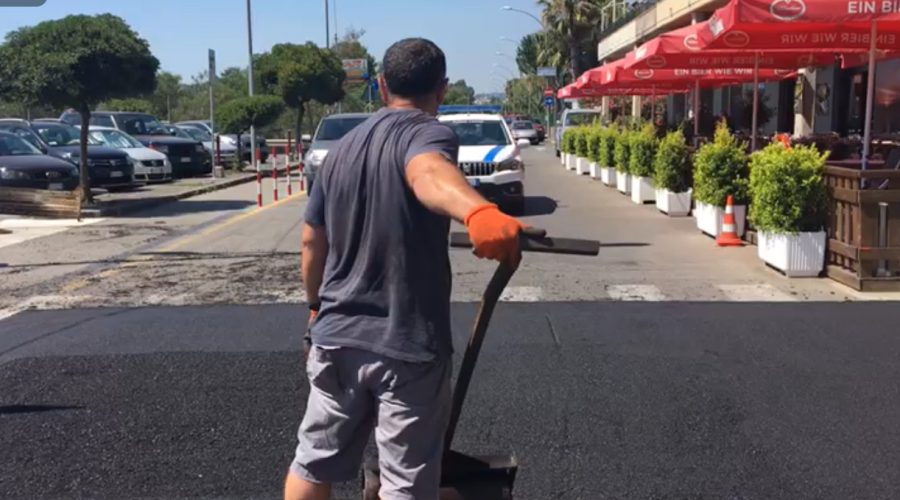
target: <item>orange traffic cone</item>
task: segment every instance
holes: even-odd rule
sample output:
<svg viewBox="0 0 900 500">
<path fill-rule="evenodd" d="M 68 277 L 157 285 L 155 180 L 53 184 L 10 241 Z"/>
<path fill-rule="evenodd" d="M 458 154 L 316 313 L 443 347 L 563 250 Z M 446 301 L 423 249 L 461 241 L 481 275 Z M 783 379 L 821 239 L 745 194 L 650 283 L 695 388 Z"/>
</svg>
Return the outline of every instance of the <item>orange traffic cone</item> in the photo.
<svg viewBox="0 0 900 500">
<path fill-rule="evenodd" d="M 730 194 L 727 199 L 726 210 L 723 220 L 722 228 L 716 240 L 717 245 L 722 247 L 729 246 L 743 246 L 744 242 L 737 235 L 733 204 L 733 198 Z"/>
</svg>

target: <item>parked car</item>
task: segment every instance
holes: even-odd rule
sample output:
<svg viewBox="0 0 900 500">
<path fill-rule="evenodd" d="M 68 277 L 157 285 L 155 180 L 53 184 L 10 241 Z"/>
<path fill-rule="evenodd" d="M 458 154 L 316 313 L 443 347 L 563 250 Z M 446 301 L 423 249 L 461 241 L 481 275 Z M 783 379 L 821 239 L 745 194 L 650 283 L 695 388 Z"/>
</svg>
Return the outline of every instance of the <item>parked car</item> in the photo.
<svg viewBox="0 0 900 500">
<path fill-rule="evenodd" d="M 328 116 L 321 119 L 305 156 L 303 173 L 307 184 L 307 191 L 311 190 L 318 170 L 324 161 L 330 149 L 335 146 L 342 137 L 373 115 L 370 113 L 342 113 Z"/>
<path fill-rule="evenodd" d="M 560 145 L 563 132 L 569 127 L 589 124 L 601 118 L 601 114 L 599 110 L 583 109 L 567 109 L 563 111 L 555 132 L 555 147 L 556 157 L 560 156 Z"/>
<path fill-rule="evenodd" d="M 206 120 L 194 120 L 190 121 L 175 122 L 175 126 L 184 127 L 198 128 L 206 131 L 211 135 L 215 133 L 212 129 L 210 122 Z M 250 162 L 251 155 L 251 151 L 250 147 L 251 141 L 249 134 L 241 134 L 241 157 L 242 161 Z M 262 162 L 266 162 L 270 154 L 270 149 L 265 138 L 259 135 L 257 137 L 257 147 L 260 151 L 260 157 Z M 233 134 L 219 134 L 222 139 L 220 142 L 223 148 L 227 143 L 237 149 L 237 136 Z"/>
<path fill-rule="evenodd" d="M 215 157 L 215 145 L 211 134 L 207 130 L 193 127 L 189 127 L 177 126 L 180 132 L 202 143 L 211 156 Z M 220 139 L 219 148 L 219 152 L 220 160 L 226 163 L 230 162 L 237 156 L 237 149 L 234 141 L 224 141 Z"/>
<path fill-rule="evenodd" d="M 79 169 L 67 161 L 46 154 L 26 140 L 14 134 L 7 132 L 0 132 L 0 186 L 7 187 L 59 190 L 73 190 L 79 185 Z"/>
<path fill-rule="evenodd" d="M 530 144 L 535 145 L 539 142 L 537 131 L 535 130 L 532 121 L 513 121 L 511 128 L 512 134 L 514 139 L 519 140 L 521 139 L 528 140 Z"/>
<path fill-rule="evenodd" d="M 538 136 L 538 142 L 543 142 L 546 138 L 546 131 L 544 127 L 540 122 L 536 120 L 532 120 L 533 125 L 536 132 Z"/>
<path fill-rule="evenodd" d="M 0 130 L 14 134 L 28 142 L 43 153 L 65 160 L 76 167 L 80 167 L 80 131 L 72 126 L 57 122 L 30 122 L 19 119 L 1 119 Z M 88 154 L 88 165 L 92 187 L 101 187 L 111 191 L 123 191 L 133 189 L 141 185 L 135 181 L 133 163 L 127 154 L 121 151 L 103 146 L 89 137 Z"/>
<path fill-rule="evenodd" d="M 185 139 L 169 135 L 158 120 L 150 114 L 127 112 L 103 112 L 93 112 L 89 126 L 98 126 L 115 128 L 129 134 L 146 146 L 166 154 L 173 168 L 173 177 L 183 177 L 208 174 L 212 172 L 212 161 L 202 144 L 192 139 Z M 73 111 L 66 111 L 60 118 L 63 122 L 73 125 L 80 125 L 80 115 Z"/>
<path fill-rule="evenodd" d="M 171 163 L 166 155 L 158 151 L 146 147 L 138 140 L 119 130 L 107 127 L 91 126 L 89 130 L 89 137 L 106 146 L 124 151 L 132 160 L 134 164 L 134 177 L 138 180 L 148 182 L 158 182 L 173 181 L 173 171 Z"/>
<path fill-rule="evenodd" d="M 438 119 L 453 129 L 459 139 L 459 152 L 458 163 L 461 170 L 471 185 L 488 199 L 495 202 L 505 211 L 512 214 L 521 214 L 524 210 L 524 164 L 520 155 L 520 148 L 527 146 L 531 143 L 527 139 L 514 140 L 513 135 L 502 116 L 490 114 L 453 114 L 439 116 Z"/>
</svg>

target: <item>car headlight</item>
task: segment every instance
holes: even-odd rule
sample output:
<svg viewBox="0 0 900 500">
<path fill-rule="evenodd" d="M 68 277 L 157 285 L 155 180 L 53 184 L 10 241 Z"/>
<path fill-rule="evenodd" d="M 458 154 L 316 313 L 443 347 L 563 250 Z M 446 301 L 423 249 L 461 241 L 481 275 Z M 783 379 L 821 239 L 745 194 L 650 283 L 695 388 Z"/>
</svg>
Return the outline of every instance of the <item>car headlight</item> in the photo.
<svg viewBox="0 0 900 500">
<path fill-rule="evenodd" d="M 168 158 L 165 158 L 164 161 L 164 167 L 171 170 L 172 166 Z"/>
<path fill-rule="evenodd" d="M 195 146 L 195 152 L 199 152 L 201 153 L 206 151 L 205 146 L 204 148 L 203 144 L 198 144 L 196 145 Z"/>
<path fill-rule="evenodd" d="M 76 157 L 73 152 L 68 152 L 63 154 L 62 154 L 61 158 L 72 163 L 77 165 L 78 163 L 78 157 Z"/>
<path fill-rule="evenodd" d="M 30 177 L 27 172 L 24 171 L 14 170 L 3 167 L 4 168 L 0 168 L 0 179 L 10 180 L 23 179 L 29 179 Z"/>
<path fill-rule="evenodd" d="M 310 166 L 317 167 L 321 166 L 328 152 L 327 150 L 310 150 L 306 157 L 306 161 Z"/>
<path fill-rule="evenodd" d="M 523 168 L 523 164 L 520 160 L 515 157 L 511 157 L 499 163 L 496 168 L 496 171 L 500 171 L 519 170 Z"/>
</svg>

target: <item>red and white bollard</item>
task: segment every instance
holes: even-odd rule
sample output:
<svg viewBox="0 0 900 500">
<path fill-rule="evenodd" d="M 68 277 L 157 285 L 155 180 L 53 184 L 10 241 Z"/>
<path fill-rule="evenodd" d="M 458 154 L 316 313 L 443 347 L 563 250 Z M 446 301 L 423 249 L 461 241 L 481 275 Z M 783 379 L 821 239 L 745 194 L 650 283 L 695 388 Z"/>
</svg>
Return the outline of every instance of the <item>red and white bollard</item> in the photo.
<svg viewBox="0 0 900 500">
<path fill-rule="evenodd" d="M 287 195 L 288 197 L 292 196 L 292 184 L 291 169 L 289 153 L 290 149 L 289 146 L 285 146 L 286 167 L 287 185 Z"/>
<path fill-rule="evenodd" d="M 260 153 L 259 149 L 256 149 L 255 159 L 257 178 L 257 203 L 258 207 L 263 207 L 262 194 L 262 177 L 259 163 L 260 157 Z"/>
<path fill-rule="evenodd" d="M 289 162 L 291 160 L 292 144 L 292 132 L 288 130 L 287 135 L 287 144 L 285 150 L 285 155 L 288 159 Z"/>
<path fill-rule="evenodd" d="M 279 193 L 278 186 L 277 168 L 273 163 L 272 170 L 273 192 L 273 201 L 277 202 Z"/>
<path fill-rule="evenodd" d="M 300 179 L 299 183 L 301 191 L 305 191 L 305 178 L 303 174 L 304 170 L 304 165 L 302 162 L 298 164 Z"/>
</svg>

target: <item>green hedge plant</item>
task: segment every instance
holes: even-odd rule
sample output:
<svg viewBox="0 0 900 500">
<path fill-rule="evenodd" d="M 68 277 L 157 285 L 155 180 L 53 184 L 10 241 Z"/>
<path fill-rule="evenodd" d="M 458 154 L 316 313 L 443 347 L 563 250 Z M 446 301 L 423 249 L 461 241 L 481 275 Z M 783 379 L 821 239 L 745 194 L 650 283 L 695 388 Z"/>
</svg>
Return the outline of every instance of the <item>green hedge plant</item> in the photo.
<svg viewBox="0 0 900 500">
<path fill-rule="evenodd" d="M 574 127 L 569 127 L 564 130 L 562 136 L 560 148 L 563 153 L 570 154 L 574 153 L 574 147 L 573 143 L 574 139 L 575 129 Z"/>
<path fill-rule="evenodd" d="M 609 167 L 614 165 L 614 156 L 616 144 L 616 129 L 609 127 L 607 127 L 600 130 L 599 135 L 598 157 L 597 161 L 601 167 Z"/>
<path fill-rule="evenodd" d="M 589 153 L 588 148 L 588 144 L 589 126 L 578 126 L 576 132 L 574 141 L 575 153 L 578 157 L 587 158 Z"/>
<path fill-rule="evenodd" d="M 822 230 L 827 221 L 828 205 L 828 194 L 824 179 L 825 164 L 828 153 L 821 153 L 813 146 L 797 146 L 789 149 L 778 143 L 773 143 L 752 155 L 750 161 L 750 187 L 751 201 L 749 217 L 755 228 L 761 231 L 785 234 L 792 234 L 800 232 L 816 232 Z"/>
<path fill-rule="evenodd" d="M 680 129 L 667 134 L 660 142 L 654 161 L 654 181 L 657 188 L 667 190 L 674 193 L 688 192 L 692 184 L 692 164 L 687 144 L 684 135 Z"/>
<path fill-rule="evenodd" d="M 624 173 L 628 173 L 630 169 L 630 160 L 631 136 L 633 132 L 627 129 L 623 129 L 617 132 L 615 141 L 614 156 L 615 167 L 618 172 Z"/>
<path fill-rule="evenodd" d="M 629 171 L 632 175 L 648 178 L 652 178 L 655 158 L 658 145 L 654 126 L 651 124 L 646 124 L 639 130 L 632 133 L 631 140 L 631 148 L 629 158 L 629 162 L 630 166 Z"/>
<path fill-rule="evenodd" d="M 749 171 L 748 160 L 744 145 L 737 140 L 729 131 L 726 124 L 723 120 L 717 125 L 713 142 L 704 145 L 697 152 L 694 159 L 694 197 L 697 201 L 710 205 L 721 207 L 725 206 L 727 198 L 731 194 L 734 198 L 735 204 L 744 205 L 748 202 Z"/>
<path fill-rule="evenodd" d="M 602 144 L 602 138 L 604 129 L 598 126 L 593 126 L 589 128 L 588 137 L 588 157 L 591 162 L 600 163 L 600 148 Z"/>
</svg>

